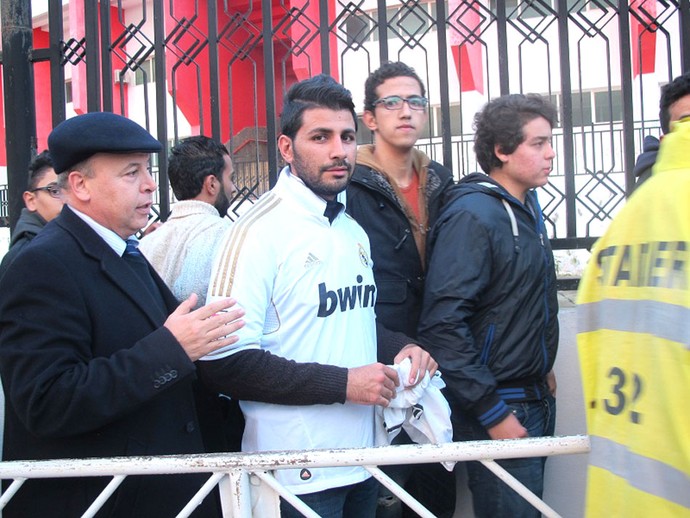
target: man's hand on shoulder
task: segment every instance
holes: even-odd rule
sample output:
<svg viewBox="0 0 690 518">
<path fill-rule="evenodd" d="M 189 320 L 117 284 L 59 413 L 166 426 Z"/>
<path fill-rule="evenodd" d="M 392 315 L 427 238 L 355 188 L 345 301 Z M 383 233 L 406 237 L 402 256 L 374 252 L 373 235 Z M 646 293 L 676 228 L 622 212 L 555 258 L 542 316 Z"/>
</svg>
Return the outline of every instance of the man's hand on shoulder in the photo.
<svg viewBox="0 0 690 518">
<path fill-rule="evenodd" d="M 438 368 L 438 364 L 429 353 L 417 344 L 410 343 L 404 346 L 395 357 L 394 361 L 395 365 L 401 362 L 406 358 L 409 358 L 411 362 L 410 377 L 408 381 L 408 385 L 413 386 L 420 382 L 423 378 L 426 371 L 428 371 L 430 377 L 434 375 Z"/>
<path fill-rule="evenodd" d="M 357 404 L 388 406 L 391 399 L 395 398 L 396 392 L 396 388 L 399 382 L 397 372 L 392 368 L 380 363 L 376 363 L 355 368 L 348 369 L 346 400 Z"/>
<path fill-rule="evenodd" d="M 196 360 L 221 348 L 237 342 L 238 337 L 232 334 L 244 326 L 244 321 L 239 319 L 244 315 L 244 310 L 236 306 L 236 300 L 228 298 L 212 302 L 193 311 L 198 295 L 192 294 L 189 298 L 181 303 L 165 322 L 164 326 L 173 334 L 192 361 Z"/>
<path fill-rule="evenodd" d="M 495 440 L 500 439 L 510 439 L 525 438 L 529 436 L 528 432 L 520 423 L 516 416 L 511 413 L 504 419 L 496 425 L 487 430 L 490 437 Z"/>
</svg>

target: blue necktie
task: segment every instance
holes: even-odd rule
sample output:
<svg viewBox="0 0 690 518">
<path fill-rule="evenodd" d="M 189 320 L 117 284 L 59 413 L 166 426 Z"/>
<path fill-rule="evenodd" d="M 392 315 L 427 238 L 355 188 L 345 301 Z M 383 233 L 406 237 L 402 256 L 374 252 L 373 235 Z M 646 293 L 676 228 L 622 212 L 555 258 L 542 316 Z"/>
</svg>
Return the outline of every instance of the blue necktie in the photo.
<svg viewBox="0 0 690 518">
<path fill-rule="evenodd" d="M 141 253 L 138 248 L 138 241 L 130 238 L 126 240 L 126 248 L 124 254 L 126 256 L 136 257 L 139 258 L 143 257 Z"/>
<path fill-rule="evenodd" d="M 134 239 L 127 239 L 125 252 L 122 257 L 129 264 L 159 305 L 159 307 L 165 311 L 165 304 L 159 289 L 152 276 L 147 262 L 138 248 L 138 241 Z"/>
</svg>

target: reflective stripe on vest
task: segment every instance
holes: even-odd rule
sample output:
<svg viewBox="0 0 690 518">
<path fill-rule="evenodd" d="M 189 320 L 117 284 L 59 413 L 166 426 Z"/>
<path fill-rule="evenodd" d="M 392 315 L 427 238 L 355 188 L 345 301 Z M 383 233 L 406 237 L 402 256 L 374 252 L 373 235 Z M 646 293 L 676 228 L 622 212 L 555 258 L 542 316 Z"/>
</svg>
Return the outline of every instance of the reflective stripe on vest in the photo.
<svg viewBox="0 0 690 518">
<path fill-rule="evenodd" d="M 591 456 L 591 465 L 604 469 L 627 480 L 630 485 L 638 489 L 685 507 L 690 508 L 690 476 L 660 461 L 631 452 L 628 448 L 611 440 L 594 435 L 590 436 L 591 450 L 596 454 Z"/>
<path fill-rule="evenodd" d="M 652 300 L 624 300 L 606 299 L 601 301 L 582 304 L 577 306 L 578 322 L 578 333 L 582 333 L 606 329 L 618 331 L 647 334 L 684 345 L 684 348 L 690 350 L 690 308 Z M 636 316 L 642 314 L 649 317 L 641 319 Z"/>
</svg>

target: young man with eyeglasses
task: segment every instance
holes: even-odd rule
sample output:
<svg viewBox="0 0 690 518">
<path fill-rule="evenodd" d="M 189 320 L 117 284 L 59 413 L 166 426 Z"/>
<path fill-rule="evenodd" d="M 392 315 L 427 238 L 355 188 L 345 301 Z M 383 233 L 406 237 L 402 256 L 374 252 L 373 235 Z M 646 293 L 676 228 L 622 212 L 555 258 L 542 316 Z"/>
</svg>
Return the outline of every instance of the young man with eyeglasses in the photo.
<svg viewBox="0 0 690 518">
<path fill-rule="evenodd" d="M 414 147 L 428 121 L 427 101 L 423 83 L 414 70 L 402 62 L 390 62 L 384 64 L 366 79 L 363 122 L 374 134 L 374 144 L 359 146 L 352 180 L 347 190 L 347 211 L 365 230 L 369 236 L 378 294 L 375 309 L 378 323 L 391 330 L 404 333 L 413 341 L 416 337 L 424 287 L 426 235 L 436 219 L 447 188 L 453 184 L 452 172 Z M 406 487 L 437 516 L 452 515 L 455 504 L 454 478 L 439 465 L 424 467 L 393 474 L 398 481 L 403 483 L 412 476 Z M 389 507 L 384 516 L 400 515 L 400 503 L 384 491 L 378 515 L 384 514 L 383 507 Z M 429 473 L 434 473 L 427 499 L 420 487 L 429 485 Z"/>
<path fill-rule="evenodd" d="M 34 158 L 29 167 L 28 183 L 27 190 L 23 193 L 23 197 L 25 206 L 22 210 L 11 238 L 10 247 L 0 264 L 0 278 L 4 274 L 10 263 L 15 260 L 19 253 L 43 228 L 47 223 L 59 215 L 64 203 L 61 190 L 57 184 L 57 177 L 49 153 L 45 150 Z"/>
</svg>

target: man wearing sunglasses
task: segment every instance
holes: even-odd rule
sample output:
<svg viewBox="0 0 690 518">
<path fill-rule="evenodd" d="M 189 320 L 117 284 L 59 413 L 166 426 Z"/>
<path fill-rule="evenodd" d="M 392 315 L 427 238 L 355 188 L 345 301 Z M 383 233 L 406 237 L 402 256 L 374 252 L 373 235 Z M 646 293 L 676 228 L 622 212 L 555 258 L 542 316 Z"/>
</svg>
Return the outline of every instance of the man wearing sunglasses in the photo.
<svg viewBox="0 0 690 518">
<path fill-rule="evenodd" d="M 416 337 L 424 287 L 426 234 L 433 224 L 442 203 L 445 190 L 453 184 L 452 173 L 414 147 L 428 121 L 427 102 L 424 84 L 413 69 L 401 62 L 388 62 L 372 73 L 365 82 L 363 123 L 374 133 L 374 144 L 358 147 L 355 170 L 347 192 L 347 210 L 365 230 L 369 236 L 378 294 L 375 309 L 378 323 L 389 329 L 404 333 L 412 343 Z M 400 467 L 393 475 L 401 484 L 411 477 L 406 487 L 436 516 L 452 515 L 455 503 L 454 478 L 439 465 L 415 467 L 414 474 Z M 400 516 L 400 502 L 384 490 L 379 505 L 379 515 Z M 427 499 L 416 487 L 433 487 Z M 433 482 L 415 482 L 415 478 L 428 479 L 430 473 L 434 473 Z M 395 441 L 406 441 L 404 435 Z"/>
<path fill-rule="evenodd" d="M 28 183 L 27 190 L 23 193 L 23 197 L 25 206 L 22 210 L 11 238 L 10 248 L 0 264 L 0 278 L 4 273 L 9 265 L 18 255 L 25 245 L 29 243 L 47 223 L 58 216 L 64 204 L 61 190 L 56 183 L 57 179 L 49 153 L 45 150 L 34 158 L 29 167 Z"/>
</svg>

